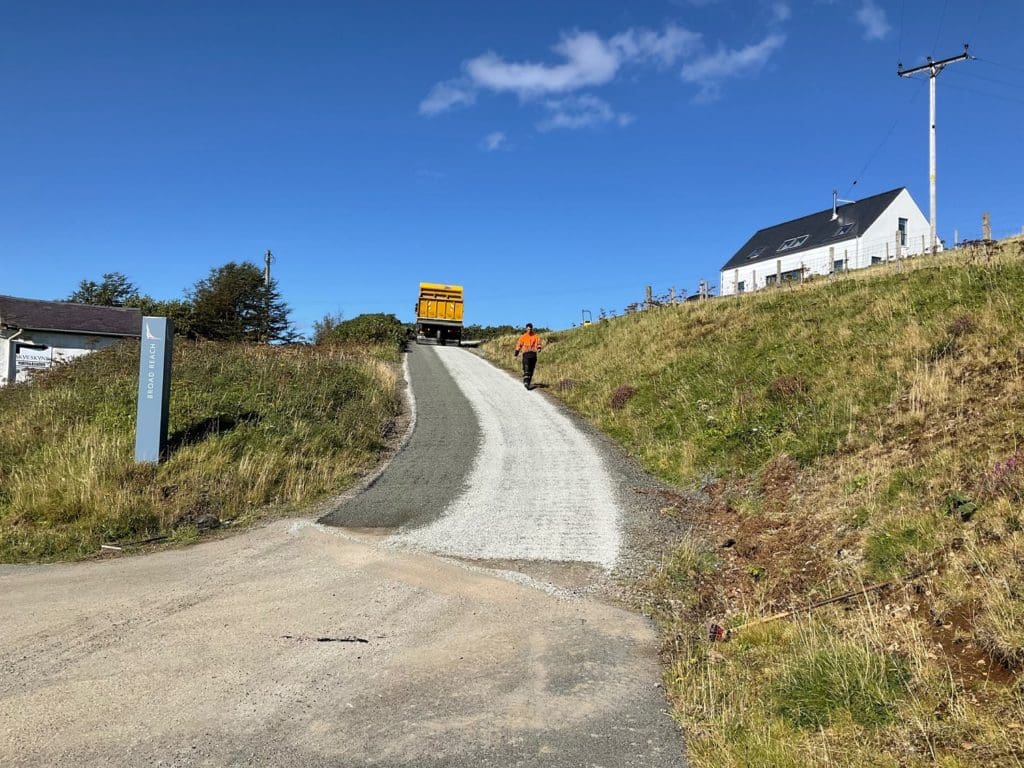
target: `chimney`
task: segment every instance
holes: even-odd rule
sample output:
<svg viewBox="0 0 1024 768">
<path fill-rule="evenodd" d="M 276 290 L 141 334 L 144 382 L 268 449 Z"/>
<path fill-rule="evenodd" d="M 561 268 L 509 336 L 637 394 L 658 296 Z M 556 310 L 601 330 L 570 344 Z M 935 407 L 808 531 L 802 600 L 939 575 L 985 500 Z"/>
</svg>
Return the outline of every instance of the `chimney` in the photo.
<svg viewBox="0 0 1024 768">
<path fill-rule="evenodd" d="M 833 189 L 833 208 L 831 220 L 834 221 L 838 219 L 837 204 L 838 204 L 837 191 L 836 189 Z"/>
</svg>

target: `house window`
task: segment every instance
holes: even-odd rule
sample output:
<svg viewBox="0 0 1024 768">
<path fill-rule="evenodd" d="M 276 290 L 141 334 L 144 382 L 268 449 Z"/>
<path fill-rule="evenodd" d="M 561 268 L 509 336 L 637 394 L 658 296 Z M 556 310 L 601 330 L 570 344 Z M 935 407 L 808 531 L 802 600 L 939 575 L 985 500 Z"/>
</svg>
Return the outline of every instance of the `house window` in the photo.
<svg viewBox="0 0 1024 768">
<path fill-rule="evenodd" d="M 833 237 L 839 237 L 844 235 L 848 233 L 852 228 L 854 226 L 853 223 L 842 224 Z"/>
<path fill-rule="evenodd" d="M 881 263 L 883 261 L 882 257 L 876 256 L 872 256 L 871 259 L 871 264 L 873 265 Z"/>
<path fill-rule="evenodd" d="M 777 250 L 779 252 L 796 248 L 804 244 L 810 236 L 805 234 L 801 236 L 789 239 L 783 242 Z"/>
<path fill-rule="evenodd" d="M 737 293 L 744 293 L 745 291 L 745 281 L 739 281 L 736 287 Z"/>
<path fill-rule="evenodd" d="M 781 277 L 781 283 L 794 282 L 800 282 L 803 269 L 800 268 L 780 273 L 782 275 L 772 274 L 766 275 L 766 286 L 770 286 L 778 284 L 780 282 L 777 278 Z"/>
<path fill-rule="evenodd" d="M 834 261 L 833 266 L 833 272 L 841 272 L 845 270 L 845 264 L 844 260 L 840 259 Z"/>
<path fill-rule="evenodd" d="M 904 218 L 898 218 L 898 228 L 901 246 L 907 246 L 907 231 L 908 219 Z"/>
</svg>

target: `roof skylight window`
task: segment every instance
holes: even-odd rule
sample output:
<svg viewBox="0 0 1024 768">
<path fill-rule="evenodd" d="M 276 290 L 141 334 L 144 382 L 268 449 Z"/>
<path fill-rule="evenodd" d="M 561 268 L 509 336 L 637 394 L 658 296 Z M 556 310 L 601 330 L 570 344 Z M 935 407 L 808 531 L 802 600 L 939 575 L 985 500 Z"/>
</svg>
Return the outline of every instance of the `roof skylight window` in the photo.
<svg viewBox="0 0 1024 768">
<path fill-rule="evenodd" d="M 754 250 L 747 256 L 747 260 L 754 260 L 758 258 L 763 254 L 765 250 L 764 245 Z"/>
<path fill-rule="evenodd" d="M 789 239 L 783 242 L 777 250 L 777 252 L 780 252 L 796 248 L 804 244 L 810 236 L 805 234 L 801 236 Z"/>
<path fill-rule="evenodd" d="M 838 237 L 847 234 L 852 228 L 854 226 L 853 223 L 848 223 L 840 226 L 840 227 L 835 234 L 834 237 Z"/>
</svg>

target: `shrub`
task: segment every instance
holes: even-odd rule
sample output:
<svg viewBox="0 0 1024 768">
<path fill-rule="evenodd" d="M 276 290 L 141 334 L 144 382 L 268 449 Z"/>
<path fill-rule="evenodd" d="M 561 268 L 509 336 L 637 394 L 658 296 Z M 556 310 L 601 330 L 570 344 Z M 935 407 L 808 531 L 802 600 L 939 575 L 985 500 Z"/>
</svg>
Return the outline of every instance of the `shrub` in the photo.
<svg viewBox="0 0 1024 768">
<path fill-rule="evenodd" d="M 406 341 L 408 329 L 394 314 L 374 313 L 360 315 L 349 320 L 343 320 L 339 317 L 328 315 L 315 325 L 314 343 L 318 345 L 339 346 L 378 344 L 403 349 Z"/>
</svg>

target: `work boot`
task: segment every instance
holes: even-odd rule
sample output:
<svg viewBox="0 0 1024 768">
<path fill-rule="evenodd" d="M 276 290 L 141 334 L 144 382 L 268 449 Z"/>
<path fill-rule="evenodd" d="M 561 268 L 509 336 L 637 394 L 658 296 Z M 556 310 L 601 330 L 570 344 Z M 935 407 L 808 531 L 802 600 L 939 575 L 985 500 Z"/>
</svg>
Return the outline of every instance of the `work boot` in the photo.
<svg viewBox="0 0 1024 768">
<path fill-rule="evenodd" d="M 524 380 L 524 385 L 527 390 L 531 390 L 531 384 L 529 380 Z"/>
</svg>

